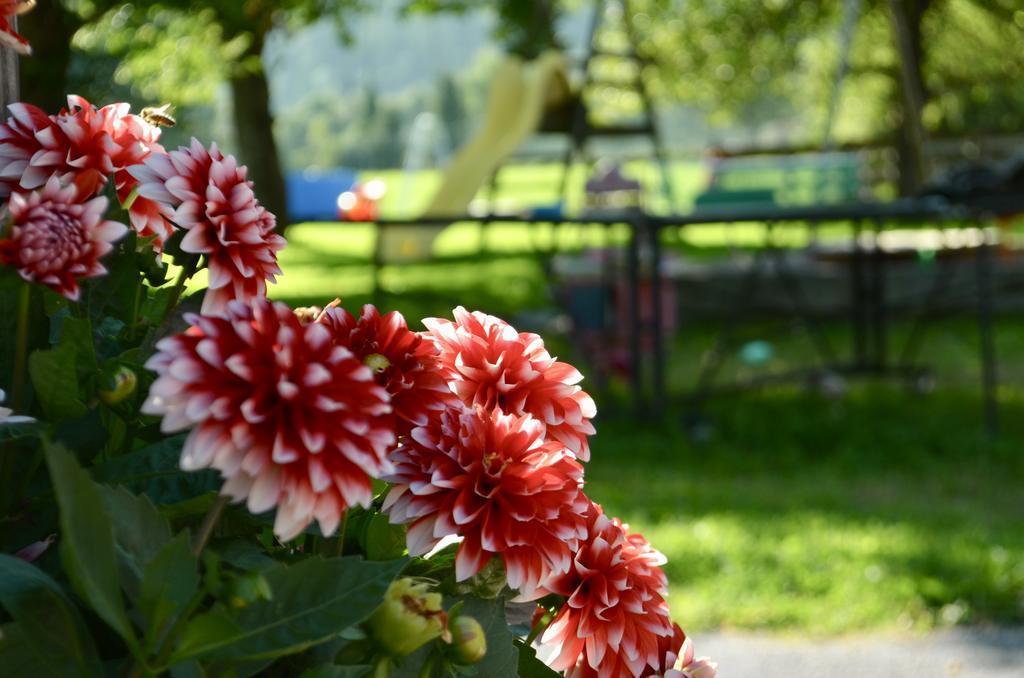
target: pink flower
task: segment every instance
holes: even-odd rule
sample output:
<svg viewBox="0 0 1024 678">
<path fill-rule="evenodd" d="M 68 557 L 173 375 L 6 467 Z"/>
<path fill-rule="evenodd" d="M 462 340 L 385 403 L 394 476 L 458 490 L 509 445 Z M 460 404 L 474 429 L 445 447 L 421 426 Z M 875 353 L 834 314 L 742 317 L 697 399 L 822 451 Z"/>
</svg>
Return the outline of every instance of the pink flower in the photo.
<svg viewBox="0 0 1024 678">
<path fill-rule="evenodd" d="M 233 298 L 245 301 L 266 296 L 266 282 L 275 282 L 275 276 L 281 273 L 275 253 L 285 246 L 285 240 L 274 232 L 275 218 L 260 205 L 253 194 L 251 182 L 246 180 L 246 168 L 239 165 L 233 156 L 223 156 L 214 143 L 208 151 L 197 139 L 192 139 L 191 145 L 166 154 L 152 153 L 143 164 L 130 167 L 129 172 L 139 183 L 139 196 L 159 204 L 164 217 L 188 232 L 180 247 L 187 252 L 207 255 L 209 271 L 209 286 L 202 307 L 202 313 L 222 312 Z"/>
<path fill-rule="evenodd" d="M 525 598 L 536 596 L 538 584 L 552 573 L 566 573 L 581 539 L 587 538 L 583 514 L 589 502 L 581 491 L 583 468 L 560 442 L 543 440 L 543 425 L 529 415 L 516 415 L 457 405 L 413 431 L 392 455 L 396 471 L 384 479 L 394 484 L 383 505 L 393 523 L 410 523 L 406 541 L 411 555 L 425 554 L 446 535 L 462 535 L 456 556 L 456 579 L 462 581 L 480 571 L 495 554 L 503 557 L 509 585 Z"/>
<path fill-rule="evenodd" d="M 217 468 L 226 480 L 221 492 L 238 501 L 245 500 L 254 514 L 278 507 L 273 531 L 284 541 L 296 536 L 315 519 L 325 535 L 333 534 L 346 507 L 371 503 L 371 480 L 393 470 L 385 455 L 395 440 L 388 393 L 373 381 L 373 373 L 346 348 L 335 343 L 327 326 L 315 323 L 303 325 L 287 305 L 258 298 L 248 305 L 237 300 L 229 303 L 224 314 L 185 317 L 193 325 L 187 332 L 162 340 L 146 366 L 158 372 L 142 411 L 163 416 L 162 430 L 168 433 L 192 428 L 180 457 L 183 470 Z"/>
<path fill-rule="evenodd" d="M 104 126 L 119 149 L 111 159 L 115 168 L 114 180 L 118 198 L 122 203 L 126 203 L 139 182 L 129 173 L 128 168 L 143 162 L 153 153 L 166 154 L 164 148 L 158 143 L 161 133 L 160 127 L 149 123 L 140 116 L 129 114 L 129 104 L 121 103 L 104 107 L 101 111 L 104 117 Z M 173 234 L 173 227 L 164 217 L 158 204 L 137 194 L 129 207 L 130 224 L 140 237 L 150 239 L 155 250 L 161 253 L 164 242 Z"/>
<path fill-rule="evenodd" d="M 555 670 L 567 671 L 566 676 L 642 676 L 661 670 L 666 642 L 674 634 L 666 601 L 667 581 L 660 567 L 664 560 L 640 535 L 630 535 L 618 519 L 609 519 L 597 504 L 592 504 L 588 516 L 589 540 L 581 545 L 568 572 L 550 579 L 544 586 L 550 591 L 568 598 L 542 636 L 542 644 L 553 646 L 555 652 L 550 664 Z"/>
<path fill-rule="evenodd" d="M 11 195 L 9 209 L 13 220 L 9 236 L 0 242 L 0 263 L 16 268 L 23 279 L 43 284 L 71 300 L 77 300 L 80 292 L 78 279 L 95 277 L 106 273 L 106 269 L 99 261 L 128 230 L 123 224 L 102 219 L 108 201 L 104 196 L 83 202 L 76 201 L 77 190 L 73 184 L 62 188 L 56 176 L 52 176 L 41 191 Z"/>
<path fill-rule="evenodd" d="M 30 104 L 16 103 L 8 106 L 11 116 L 4 124 L 0 124 L 0 197 L 7 198 L 14 190 L 24 190 L 41 186 L 53 172 L 32 164 L 33 158 L 42 151 L 44 142 L 54 145 L 62 134 L 53 121 L 44 111 Z"/>
<path fill-rule="evenodd" d="M 124 200 L 132 189 L 125 189 L 131 178 L 124 171 L 128 165 L 142 162 L 149 153 L 163 150 L 157 142 L 160 131 L 137 116 L 130 115 L 128 103 L 113 104 L 98 110 L 81 96 L 69 95 L 67 108 L 52 117 L 32 105 L 19 103 L 9 106 L 12 117 L 0 127 L 0 197 L 5 197 L 15 191 L 24 192 L 42 186 L 50 176 L 57 175 L 63 182 L 76 184 L 83 199 L 94 195 L 103 188 L 111 175 L 115 176 L 119 199 Z M 133 225 L 140 217 L 133 217 Z"/>
<path fill-rule="evenodd" d="M 717 664 L 707 657 L 694 658 L 694 646 L 691 638 L 686 636 L 678 625 L 673 624 L 674 633 L 672 645 L 678 649 L 673 652 L 667 652 L 665 660 L 665 670 L 662 674 L 663 678 L 717 678 Z"/>
<path fill-rule="evenodd" d="M 425 426 L 450 404 L 456 401 L 441 373 L 437 350 L 433 342 L 410 330 L 403 316 L 395 310 L 382 316 L 374 306 L 368 304 L 363 307 L 361 316 L 357 319 L 350 313 L 337 305 L 326 308 L 317 319 L 328 326 L 337 342 L 349 348 L 365 364 L 374 370 L 377 383 L 386 388 L 391 395 L 399 434 L 406 435 L 416 426 Z"/>
<path fill-rule="evenodd" d="M 595 432 L 590 420 L 597 414 L 593 399 L 578 386 L 583 377 L 576 369 L 551 357 L 539 336 L 531 333 L 520 333 L 502 319 L 479 312 L 470 313 L 460 306 L 454 312 L 455 321 L 433 318 L 424 320 L 427 331 L 439 348 L 443 373 L 448 380 L 453 391 L 468 405 L 479 405 L 488 409 L 499 408 L 508 413 L 530 414 L 545 424 L 547 437 L 561 442 L 583 461 L 590 460 L 587 436 Z"/>
<path fill-rule="evenodd" d="M 30 55 L 32 51 L 28 41 L 14 30 L 8 18 L 12 16 L 22 14 L 32 9 L 36 5 L 35 0 L 0 0 L 0 44 L 10 48 L 23 55 Z"/>
</svg>

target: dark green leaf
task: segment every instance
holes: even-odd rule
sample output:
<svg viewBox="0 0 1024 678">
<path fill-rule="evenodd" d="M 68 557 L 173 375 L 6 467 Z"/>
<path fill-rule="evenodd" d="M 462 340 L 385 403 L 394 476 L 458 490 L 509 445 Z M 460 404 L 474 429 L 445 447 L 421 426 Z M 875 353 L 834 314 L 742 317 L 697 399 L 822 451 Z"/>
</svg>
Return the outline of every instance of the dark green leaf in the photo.
<svg viewBox="0 0 1024 678">
<path fill-rule="evenodd" d="M 103 502 L 112 521 L 116 544 L 122 559 L 137 579 L 141 579 L 144 568 L 154 557 L 172 538 L 171 528 L 147 497 L 134 495 L 124 488 L 99 485 L 98 489 Z"/>
<path fill-rule="evenodd" d="M 266 658 L 297 652 L 335 636 L 348 627 L 360 622 L 378 606 L 389 584 L 405 564 L 403 560 L 382 563 L 364 561 L 358 557 L 326 559 L 311 558 L 292 565 L 282 564 L 264 572 L 274 599 L 254 603 L 240 610 L 231 610 L 221 607 L 193 619 L 186 629 L 175 654 L 177 659 L 199 656 L 224 660 Z"/>
<path fill-rule="evenodd" d="M 79 382 L 82 383 L 96 371 L 98 366 L 95 352 L 92 325 L 88 319 L 80 318 L 67 318 L 62 325 L 61 332 L 60 347 L 74 353 Z"/>
<path fill-rule="evenodd" d="M 39 654 L 33 646 L 29 635 L 16 624 L 8 623 L 0 627 L 0 676 L 61 676 L 45 663 L 45 657 Z"/>
<path fill-rule="evenodd" d="M 45 430 L 45 425 L 37 421 L 17 423 L 6 423 L 0 427 L 0 442 L 10 440 L 15 440 L 20 438 L 37 437 L 41 436 Z"/>
<path fill-rule="evenodd" d="M 501 597 L 487 600 L 468 596 L 460 599 L 464 602 L 461 614 L 473 617 L 480 623 L 486 636 L 487 650 L 485 657 L 475 666 L 479 675 L 489 678 L 516 678 L 516 669 L 519 659 L 513 643 L 513 636 L 507 624 L 504 607 L 506 601 Z"/>
<path fill-rule="evenodd" d="M 0 555 L 0 602 L 16 623 L 16 629 L 4 626 L 4 637 L 0 643 L 0 675 L 38 675 L 35 671 L 31 673 L 10 672 L 11 664 L 32 658 L 34 668 L 46 668 L 46 673 L 56 675 L 98 675 L 102 673 L 96 648 L 77 610 L 57 584 L 46 574 L 34 566 L 12 556 Z"/>
<path fill-rule="evenodd" d="M 38 350 L 29 355 L 29 371 L 37 397 L 48 419 L 54 422 L 82 417 L 86 412 L 86 405 L 81 401 L 76 371 L 75 353 L 73 348 L 62 345 L 53 349 L 44 351 Z"/>
<path fill-rule="evenodd" d="M 237 539 L 215 547 L 216 552 L 222 561 L 240 569 L 254 571 L 263 571 L 277 565 L 277 561 L 269 556 L 257 545 L 248 541 Z"/>
<path fill-rule="evenodd" d="M 142 580 L 141 588 L 140 607 L 148 622 L 150 630 L 159 630 L 170 617 L 181 612 L 199 589 L 198 561 L 192 552 L 188 531 L 183 531 L 165 545 L 152 559 L 146 567 Z"/>
<path fill-rule="evenodd" d="M 179 663 L 170 668 L 170 674 L 171 678 L 204 678 L 208 675 L 197 661 L 193 660 Z"/>
<path fill-rule="evenodd" d="M 102 483 L 124 485 L 133 492 L 146 495 L 157 504 L 173 504 L 218 490 L 222 482 L 215 471 L 185 472 L 180 469 L 179 460 L 186 436 L 183 434 L 164 439 L 152 445 L 115 458 L 96 466 L 92 470 L 93 476 Z"/>
<path fill-rule="evenodd" d="M 60 511 L 62 560 L 77 593 L 133 648 L 138 646 L 124 607 L 117 578 L 117 562 L 113 530 L 97 486 L 63 446 L 43 440 L 43 448 Z"/>
<path fill-rule="evenodd" d="M 518 650 L 518 674 L 520 678 L 557 678 L 561 675 L 556 672 L 538 659 L 534 648 L 522 641 L 516 638 L 515 645 Z"/>
<path fill-rule="evenodd" d="M 388 560 L 401 557 L 405 553 L 406 539 L 406 530 L 404 526 L 391 524 L 386 516 L 378 513 L 370 515 L 365 525 L 365 529 L 361 537 L 361 545 L 367 558 L 371 560 Z"/>
<path fill-rule="evenodd" d="M 349 666 L 325 665 L 304 671 L 299 678 L 362 678 L 371 674 L 372 667 L 367 665 L 353 665 Z"/>
</svg>

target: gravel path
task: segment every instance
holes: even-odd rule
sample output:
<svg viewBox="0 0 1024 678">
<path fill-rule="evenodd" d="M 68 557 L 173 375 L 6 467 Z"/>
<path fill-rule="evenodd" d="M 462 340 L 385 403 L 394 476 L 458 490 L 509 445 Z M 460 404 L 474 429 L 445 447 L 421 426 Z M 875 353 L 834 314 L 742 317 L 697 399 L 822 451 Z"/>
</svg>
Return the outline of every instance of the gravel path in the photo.
<svg viewBox="0 0 1024 678">
<path fill-rule="evenodd" d="M 709 655 L 719 663 L 719 678 L 1017 678 L 1024 678 L 1024 628 L 964 628 L 919 635 L 895 636 L 863 636 L 815 641 L 773 636 L 766 634 L 723 632 L 694 634 L 697 656 Z"/>
</svg>

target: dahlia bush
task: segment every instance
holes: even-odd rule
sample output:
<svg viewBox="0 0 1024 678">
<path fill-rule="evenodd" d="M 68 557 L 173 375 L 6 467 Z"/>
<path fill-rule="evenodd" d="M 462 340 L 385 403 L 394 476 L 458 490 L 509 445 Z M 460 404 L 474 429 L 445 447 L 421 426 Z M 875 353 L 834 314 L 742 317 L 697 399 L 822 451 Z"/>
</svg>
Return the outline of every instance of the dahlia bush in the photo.
<svg viewBox="0 0 1024 678">
<path fill-rule="evenodd" d="M 160 145 L 160 130 L 121 102 L 100 108 L 72 95 L 66 108 L 53 113 L 16 103 L 0 129 L 0 357 L 0 675 L 249 676 L 565 676 L 712 678 L 715 663 L 694 656 L 693 644 L 670 615 L 663 556 L 585 493 L 596 409 L 578 370 L 550 355 L 540 336 L 518 331 L 500 318 L 458 307 L 449 319 L 427 318 L 417 328 L 395 310 L 345 309 L 338 300 L 298 310 L 266 297 L 285 241 L 236 158 L 198 140 L 174 151 Z"/>
</svg>

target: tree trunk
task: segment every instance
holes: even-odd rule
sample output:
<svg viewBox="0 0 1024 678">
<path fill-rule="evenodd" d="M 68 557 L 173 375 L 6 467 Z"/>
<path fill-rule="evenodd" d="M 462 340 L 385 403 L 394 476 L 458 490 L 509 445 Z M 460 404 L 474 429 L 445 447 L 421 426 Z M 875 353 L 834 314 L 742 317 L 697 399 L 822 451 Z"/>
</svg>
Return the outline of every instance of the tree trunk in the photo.
<svg viewBox="0 0 1024 678">
<path fill-rule="evenodd" d="M 248 54 L 241 59 L 242 66 L 230 79 L 234 119 L 240 160 L 248 166 L 248 177 L 254 182 L 255 195 L 265 207 L 277 216 L 278 230 L 282 230 L 288 222 L 285 181 L 273 133 L 273 119 L 270 108 L 268 81 L 259 54 L 261 45 L 252 47 L 253 54 Z"/>
<path fill-rule="evenodd" d="M 900 179 L 899 186 L 901 196 L 912 194 L 929 178 L 930 166 L 925 147 L 926 135 L 922 120 L 922 113 L 927 97 L 922 68 L 923 49 L 922 34 L 922 21 L 930 0 L 890 0 L 890 13 L 899 59 L 899 79 L 902 112 L 898 141 Z"/>
<path fill-rule="evenodd" d="M 19 54 L 10 48 L 0 48 L 0 111 L 6 112 L 7 106 L 20 100 L 19 87 Z M 11 21 L 13 27 L 17 30 L 17 18 L 12 16 Z"/>
<path fill-rule="evenodd" d="M 31 44 L 33 55 L 21 60 L 21 100 L 38 106 L 48 113 L 53 114 L 66 105 L 67 72 L 71 57 L 71 41 L 75 33 L 82 25 L 81 19 L 75 14 L 64 9 L 62 2 L 54 1 L 41 2 L 31 11 L 19 18 L 19 31 Z"/>
</svg>

